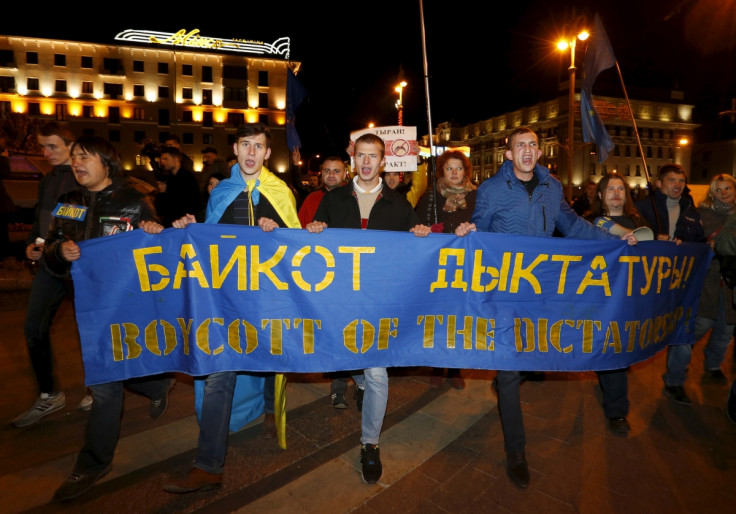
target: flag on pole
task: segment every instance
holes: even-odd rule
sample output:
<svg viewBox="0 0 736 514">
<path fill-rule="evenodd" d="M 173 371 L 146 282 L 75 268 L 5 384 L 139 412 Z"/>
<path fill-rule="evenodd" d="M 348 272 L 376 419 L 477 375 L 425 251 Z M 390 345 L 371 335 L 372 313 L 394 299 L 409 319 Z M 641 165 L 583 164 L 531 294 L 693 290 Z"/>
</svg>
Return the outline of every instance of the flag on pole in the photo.
<svg viewBox="0 0 736 514">
<path fill-rule="evenodd" d="M 599 162 L 605 161 L 609 153 L 615 146 L 604 124 L 592 102 L 592 87 L 598 75 L 603 71 L 613 66 L 616 62 L 614 54 L 598 14 L 596 13 L 592 34 L 588 44 L 583 67 L 583 73 L 581 93 L 581 117 L 583 137 L 585 142 L 595 142 L 599 150 Z"/>
<path fill-rule="evenodd" d="M 295 127 L 295 112 L 297 108 L 307 96 L 306 90 L 298 80 L 291 69 L 287 68 L 286 113 L 286 131 L 287 145 L 290 151 L 301 146 L 301 142 Z"/>
</svg>

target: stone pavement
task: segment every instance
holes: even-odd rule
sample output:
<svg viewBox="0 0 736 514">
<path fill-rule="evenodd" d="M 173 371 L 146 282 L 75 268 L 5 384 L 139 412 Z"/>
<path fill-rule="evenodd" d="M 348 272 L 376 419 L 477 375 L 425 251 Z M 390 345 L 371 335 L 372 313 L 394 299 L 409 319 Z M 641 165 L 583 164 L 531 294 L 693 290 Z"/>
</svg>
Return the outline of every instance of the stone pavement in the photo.
<svg viewBox="0 0 736 514">
<path fill-rule="evenodd" d="M 458 392 L 447 383 L 440 389 L 428 388 L 428 368 L 390 369 L 390 398 L 380 446 L 385 475 L 377 485 L 362 484 L 359 469 L 360 418 L 350 395 L 348 410 L 333 410 L 329 401 L 329 380 L 318 374 L 290 375 L 287 391 L 287 450 L 261 437 L 261 419 L 231 436 L 223 490 L 175 496 L 161 491 L 167 478 L 185 471 L 193 458 L 197 434 L 191 378 L 179 374 L 166 415 L 155 421 L 148 417 L 148 400 L 127 392 L 121 437 L 111 473 L 81 499 L 65 504 L 49 503 L 54 491 L 70 471 L 83 439 L 86 414 L 74 409 L 85 392 L 79 346 L 71 301 L 65 301 L 55 322 L 52 335 L 59 380 L 68 397 L 66 407 L 27 429 L 14 429 L 10 420 L 33 404 L 36 393 L 22 334 L 27 290 L 0 291 L 0 383 L 5 393 L 0 398 L 0 501 L 2 512 L 147 513 L 209 512 L 276 513 L 475 513 L 479 512 L 534 513 L 725 513 L 733 510 L 736 479 L 736 428 L 724 415 L 727 386 L 701 383 L 702 342 L 696 347 L 688 389 L 695 403 L 692 407 L 678 406 L 661 395 L 665 353 L 633 366 L 629 373 L 632 431 L 626 438 L 609 433 L 600 404 L 600 393 L 594 373 L 546 373 L 545 380 L 522 385 L 531 485 L 526 491 L 515 488 L 506 477 L 502 435 L 496 402 L 489 385 L 495 372 L 467 370 L 467 389 Z M 736 369 L 730 349 L 723 370 L 731 379 Z"/>
</svg>

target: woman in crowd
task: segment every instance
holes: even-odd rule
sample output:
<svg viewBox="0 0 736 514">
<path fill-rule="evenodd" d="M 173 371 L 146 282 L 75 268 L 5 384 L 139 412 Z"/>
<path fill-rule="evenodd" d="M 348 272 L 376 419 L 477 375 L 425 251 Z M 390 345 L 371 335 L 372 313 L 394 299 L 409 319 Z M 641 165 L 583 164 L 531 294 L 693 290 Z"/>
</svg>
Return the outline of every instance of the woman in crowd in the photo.
<svg viewBox="0 0 736 514">
<path fill-rule="evenodd" d="M 476 187 L 471 181 L 472 165 L 468 157 L 460 151 L 454 150 L 447 150 L 437 158 L 437 162 L 435 187 L 424 194 L 419 201 L 416 207 L 416 211 L 422 223 L 431 227 L 433 232 L 453 233 L 459 224 L 463 222 L 469 222 L 475 207 Z M 465 385 L 459 369 L 448 369 L 447 374 L 453 387 L 457 389 L 464 389 Z M 429 382 L 432 387 L 441 387 L 445 370 L 441 368 L 435 368 Z"/>
<path fill-rule="evenodd" d="M 647 227 L 647 222 L 635 207 L 628 187 L 623 178 L 615 173 L 608 173 L 598 182 L 596 195 L 588 219 L 598 226 L 618 235 L 643 227 Z M 602 399 L 604 414 L 608 420 L 610 430 L 614 433 L 624 435 L 629 431 L 630 427 L 626 418 L 629 410 L 627 368 L 614 370 L 597 371 L 602 394 Z"/>
<path fill-rule="evenodd" d="M 720 384 L 727 384 L 727 378 L 721 370 L 721 366 L 736 325 L 736 310 L 733 305 L 733 291 L 724 281 L 721 275 L 721 263 L 718 254 L 712 262 L 705 279 L 697 314 L 695 328 L 696 341 L 712 328 L 704 352 L 705 379 Z M 708 243 L 714 248 L 715 236 L 720 232 L 729 216 L 736 212 L 736 178 L 726 174 L 718 174 L 712 180 L 705 199 L 699 204 L 698 209 Z M 689 364 L 689 353 L 685 365 Z"/>
</svg>

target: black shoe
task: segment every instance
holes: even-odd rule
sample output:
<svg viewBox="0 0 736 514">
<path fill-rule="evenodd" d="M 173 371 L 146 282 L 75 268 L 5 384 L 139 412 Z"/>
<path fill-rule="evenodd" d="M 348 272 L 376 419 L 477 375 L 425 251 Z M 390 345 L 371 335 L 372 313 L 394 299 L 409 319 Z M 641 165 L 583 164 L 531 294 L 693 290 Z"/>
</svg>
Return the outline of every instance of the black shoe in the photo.
<svg viewBox="0 0 736 514">
<path fill-rule="evenodd" d="M 681 405 L 691 405 L 692 402 L 686 393 L 683 386 L 665 386 L 664 390 L 664 394 L 669 397 L 677 403 Z"/>
<path fill-rule="evenodd" d="M 727 378 L 723 372 L 719 369 L 714 369 L 710 370 L 705 370 L 704 378 L 709 382 L 720 385 L 726 385 L 728 382 Z"/>
<path fill-rule="evenodd" d="M 729 419 L 732 423 L 736 424 L 736 381 L 733 382 L 729 390 L 729 396 L 728 396 L 726 412 Z"/>
<path fill-rule="evenodd" d="M 166 389 L 164 395 L 160 398 L 151 401 L 150 416 L 152 419 L 156 419 L 160 417 L 164 414 L 167 409 L 168 405 L 168 395 L 174 384 L 174 380 L 173 379 Z"/>
<path fill-rule="evenodd" d="M 524 452 L 507 452 L 507 474 L 512 482 L 517 486 L 521 488 L 527 488 L 530 482 L 530 478 L 527 464 Z"/>
<path fill-rule="evenodd" d="M 364 395 L 365 390 L 356 386 L 355 390 L 355 394 L 354 398 L 356 402 L 357 408 L 359 412 L 362 412 L 363 401 Z"/>
<path fill-rule="evenodd" d="M 378 445 L 364 444 L 361 448 L 362 477 L 364 482 L 368 484 L 373 484 L 380 480 L 382 473 L 382 465 L 380 459 L 380 452 Z"/>
<path fill-rule="evenodd" d="M 623 435 L 627 434 L 630 430 L 630 426 L 625 417 L 615 417 L 613 418 L 609 418 L 608 421 L 609 429 L 614 433 L 618 435 Z"/>
<path fill-rule="evenodd" d="M 90 490 L 96 482 L 110 472 L 112 466 L 108 465 L 103 471 L 95 473 L 84 474 L 76 472 L 72 472 L 62 485 L 56 491 L 53 497 L 53 501 L 61 502 L 71 500 L 81 496 Z"/>
<path fill-rule="evenodd" d="M 345 409 L 348 407 L 347 402 L 345 398 L 343 393 L 333 393 L 331 396 L 333 408 L 338 409 Z"/>
</svg>

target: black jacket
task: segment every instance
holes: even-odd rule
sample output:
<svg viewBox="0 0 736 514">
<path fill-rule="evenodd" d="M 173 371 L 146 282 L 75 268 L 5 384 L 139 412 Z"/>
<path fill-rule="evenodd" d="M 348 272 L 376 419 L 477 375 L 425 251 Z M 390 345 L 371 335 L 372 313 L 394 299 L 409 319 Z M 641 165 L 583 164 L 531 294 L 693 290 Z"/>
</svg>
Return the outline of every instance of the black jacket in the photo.
<svg viewBox="0 0 736 514">
<path fill-rule="evenodd" d="M 419 223 L 419 219 L 410 203 L 398 193 L 384 185 L 369 215 L 366 229 L 400 231 L 408 231 Z M 352 181 L 325 194 L 314 216 L 314 221 L 323 221 L 331 228 L 355 228 L 359 229 L 362 227 L 360 210 L 357 198 L 355 195 Z"/>
<path fill-rule="evenodd" d="M 674 237 L 684 242 L 703 242 L 706 240 L 700 216 L 696 209 L 692 198 L 687 192 L 683 192 L 679 202 L 680 208 L 680 214 L 677 221 L 675 229 Z M 661 232 L 659 229 L 652 204 L 651 198 L 648 197 L 641 200 L 636 204 L 637 209 L 650 225 L 655 233 L 655 237 L 659 234 L 669 234 L 669 216 L 666 202 L 668 197 L 659 191 L 654 191 L 654 197 L 661 226 Z"/>
<path fill-rule="evenodd" d="M 147 220 L 158 221 L 151 197 L 140 192 L 127 182 L 125 178 L 117 177 L 110 186 L 99 192 L 92 192 L 82 187 L 61 196 L 58 203 L 71 206 L 69 215 L 74 216 L 76 207 L 87 207 L 87 214 L 72 219 L 58 216 L 52 217 L 51 227 L 44 246 L 44 258 L 49 269 L 54 274 L 68 276 L 71 263 L 63 259 L 60 252 L 60 244 L 68 239 L 77 242 L 138 228 L 140 221 Z"/>
</svg>

